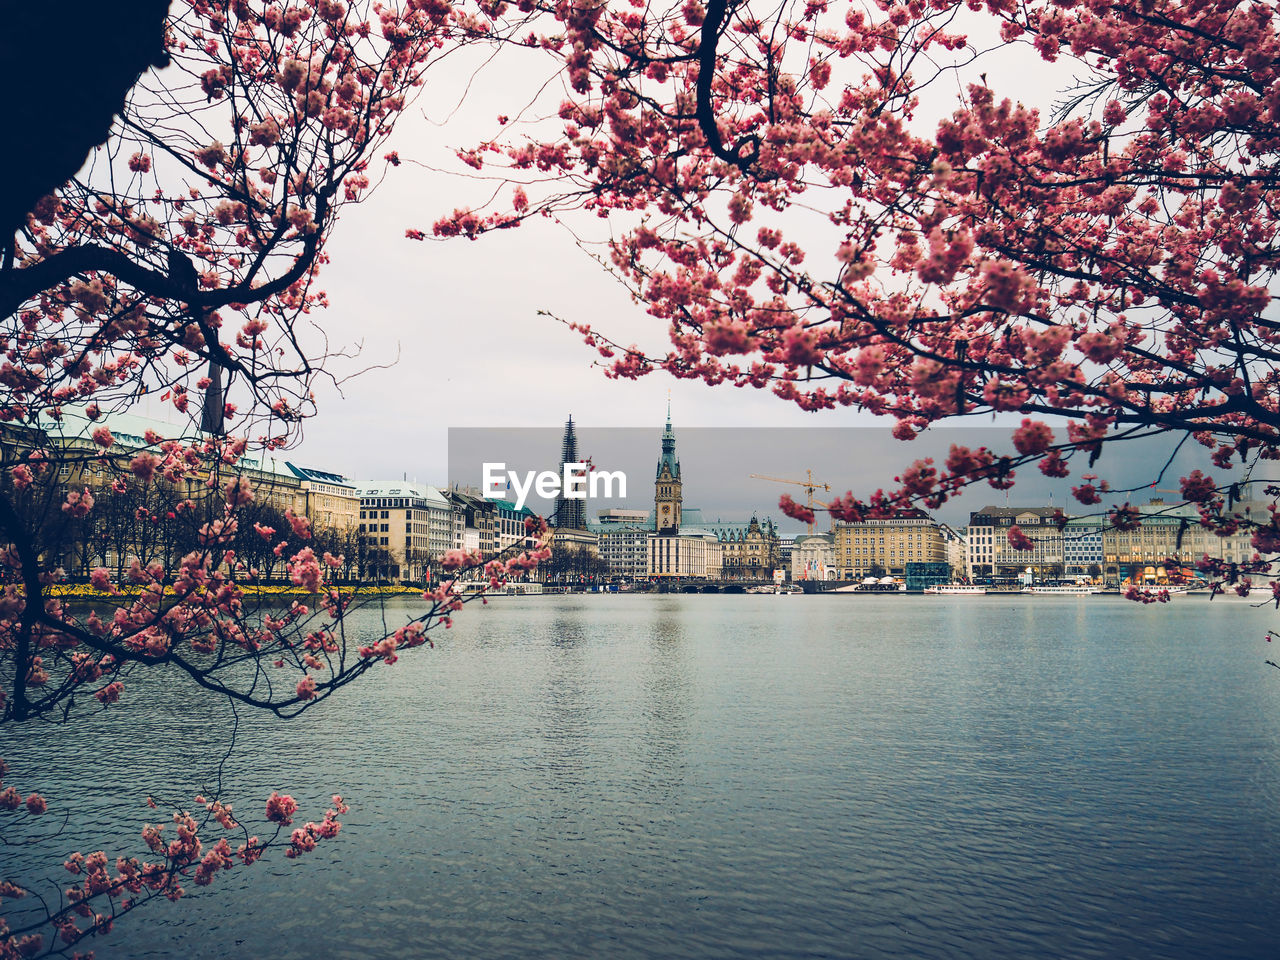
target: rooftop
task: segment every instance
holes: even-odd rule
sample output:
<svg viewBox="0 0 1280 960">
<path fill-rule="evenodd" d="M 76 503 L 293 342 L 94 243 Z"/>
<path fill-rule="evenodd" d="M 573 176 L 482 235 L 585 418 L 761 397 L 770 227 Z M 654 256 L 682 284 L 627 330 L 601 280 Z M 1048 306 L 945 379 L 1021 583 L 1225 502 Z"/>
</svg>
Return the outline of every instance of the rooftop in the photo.
<svg viewBox="0 0 1280 960">
<path fill-rule="evenodd" d="M 448 500 L 438 489 L 429 485 L 406 481 L 382 480 L 362 480 L 351 482 L 357 489 L 362 498 L 384 497 L 389 498 L 414 498 L 435 503 L 441 506 L 448 506 Z"/>
<path fill-rule="evenodd" d="M 300 479 L 345 486 L 355 490 L 355 485 L 342 475 L 307 467 L 300 467 L 286 460 L 284 465 Z"/>
</svg>

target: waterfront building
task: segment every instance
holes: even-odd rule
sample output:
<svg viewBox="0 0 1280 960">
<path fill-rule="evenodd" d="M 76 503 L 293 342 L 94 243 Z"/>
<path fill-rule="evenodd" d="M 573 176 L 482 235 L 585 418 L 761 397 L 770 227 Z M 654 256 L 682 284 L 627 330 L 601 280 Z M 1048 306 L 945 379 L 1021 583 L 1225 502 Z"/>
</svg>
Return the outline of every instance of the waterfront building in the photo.
<svg viewBox="0 0 1280 960">
<path fill-rule="evenodd" d="M 299 516 L 308 516 L 308 496 L 295 474 L 286 466 L 286 462 L 263 453 L 243 457 L 227 472 L 230 476 L 241 475 L 249 482 L 253 490 L 256 503 L 271 507 L 282 514 L 289 511 Z M 202 475 L 207 477 L 207 470 L 201 470 Z"/>
<path fill-rule="evenodd" d="M 607 564 L 608 576 L 629 579 L 639 579 L 647 576 L 648 564 L 648 542 L 653 532 L 646 526 L 608 525 L 597 532 L 599 556 Z"/>
<path fill-rule="evenodd" d="M 971 515 L 968 533 L 968 564 L 972 578 L 1009 578 L 1023 575 L 1029 566 L 1036 579 L 1100 577 L 1111 583 L 1126 582 L 1156 585 L 1194 577 L 1194 565 L 1207 555 L 1231 563 L 1245 563 L 1253 557 L 1252 528 L 1248 523 L 1225 537 L 1200 524 L 1199 508 L 1190 504 L 1169 504 L 1158 498 L 1134 507 L 1138 514 L 1136 526 L 1130 530 L 1114 530 L 1101 515 L 1067 518 L 1058 507 L 985 508 Z M 1231 511 L 1246 521 L 1265 523 L 1270 519 L 1267 502 L 1246 501 L 1236 504 Z M 1015 551 L 1008 540 L 1008 530 L 1015 523 L 1033 545 L 1032 551 Z"/>
<path fill-rule="evenodd" d="M 774 569 L 779 568 L 779 537 L 772 521 L 767 519 L 763 524 L 754 515 L 745 528 L 716 530 L 721 545 L 722 555 L 722 576 L 729 580 L 751 580 L 772 579 Z"/>
<path fill-rule="evenodd" d="M 951 581 L 955 582 L 969 577 L 967 550 L 967 527 L 955 528 L 945 523 L 940 523 L 939 527 L 946 553 L 946 559 L 951 569 Z"/>
<path fill-rule="evenodd" d="M 722 574 L 724 549 L 722 540 L 710 530 L 688 528 L 684 524 L 681 465 L 676 453 L 676 440 L 668 401 L 667 419 L 661 438 L 660 454 L 655 473 L 655 488 L 652 532 L 646 531 L 646 551 L 645 574 L 654 579 L 677 578 L 718 579 Z"/>
<path fill-rule="evenodd" d="M 497 529 L 497 509 L 493 502 L 481 496 L 477 491 L 455 485 L 448 493 L 455 524 L 455 536 L 460 531 L 461 549 L 468 553 L 477 552 L 486 560 L 496 553 L 498 538 Z"/>
<path fill-rule="evenodd" d="M 639 509 L 609 508 L 598 511 L 597 520 L 588 524 L 590 530 L 597 536 L 600 559 L 606 564 L 608 575 L 613 578 L 638 579 L 647 577 L 648 549 L 648 538 L 654 531 L 651 512 Z"/>
<path fill-rule="evenodd" d="M 834 529 L 835 563 L 842 579 L 851 580 L 874 576 L 905 576 L 907 562 L 947 562 L 947 551 L 939 524 L 927 514 L 917 509 L 902 509 L 890 518 L 849 523 L 837 522 Z"/>
<path fill-rule="evenodd" d="M 677 536 L 682 524 L 681 510 L 683 505 L 681 467 L 675 451 L 676 441 L 671 419 L 670 404 L 668 400 L 667 420 L 661 439 L 661 451 L 656 470 L 654 507 L 655 529 L 658 536 Z"/>
<path fill-rule="evenodd" d="M 618 508 L 609 508 L 598 511 L 597 518 L 593 527 L 591 523 L 587 525 L 598 532 L 605 529 L 619 527 L 644 527 L 652 531 L 652 514 L 645 510 Z"/>
<path fill-rule="evenodd" d="M 444 492 L 433 486 L 428 486 L 426 499 L 428 550 L 431 566 L 434 571 L 445 553 L 454 548 L 454 517 L 451 500 Z"/>
<path fill-rule="evenodd" d="M 444 496 L 448 503 L 450 512 L 449 549 L 454 550 L 464 550 L 467 539 L 466 514 L 465 508 L 458 500 L 454 498 L 451 491 L 442 491 Z M 476 540 L 478 546 L 478 534 Z"/>
<path fill-rule="evenodd" d="M 129 412 L 108 412 L 91 420 L 83 407 L 68 405 L 33 429 L 8 425 L 3 429 L 6 449 L 51 447 L 56 450 L 57 471 L 44 479 L 60 490 L 90 489 L 98 505 L 81 526 L 66 528 L 68 540 L 50 546 L 68 573 L 85 577 L 94 566 L 104 566 L 120 575 L 133 558 L 144 564 L 158 562 L 171 569 L 193 545 L 190 515 L 177 515 L 173 505 L 191 499 L 202 509 L 220 513 L 218 499 L 227 481 L 239 476 L 247 480 L 254 493 L 254 503 L 242 509 L 241 525 L 250 525 L 259 519 L 278 526 L 281 518 L 265 515 L 265 509 L 309 517 L 313 501 L 298 475 L 286 462 L 258 451 L 229 464 L 201 453 L 201 444 L 209 438 L 191 423 L 174 423 Z M 139 480 L 128 467 L 131 459 L 144 450 L 163 457 L 162 443 L 175 440 L 196 453 L 189 453 L 180 478 L 167 479 L 162 469 L 146 481 Z M 93 433 L 104 428 L 112 435 L 111 447 L 103 448 L 94 441 Z M 108 492 L 118 479 L 125 483 L 124 493 Z M 276 557 L 263 562 L 269 571 Z"/>
<path fill-rule="evenodd" d="M 905 565 L 905 586 L 908 591 L 922 591 L 930 587 L 952 582 L 953 573 L 950 561 L 908 561 Z"/>
<path fill-rule="evenodd" d="M 1063 557 L 1064 575 L 1069 578 L 1087 577 L 1093 579 L 1103 576 L 1104 551 L 1103 546 L 1103 521 L 1096 517 L 1076 517 L 1067 520 L 1062 528 L 1063 540 Z"/>
<path fill-rule="evenodd" d="M 1101 531 L 1101 550 L 1104 575 L 1108 580 L 1155 585 L 1189 576 L 1197 562 L 1205 556 L 1222 559 L 1225 563 L 1242 563 L 1250 560 L 1256 552 L 1252 544 L 1252 530 L 1247 524 L 1228 536 L 1221 536 L 1200 524 L 1198 508 L 1189 504 L 1169 504 L 1158 498 L 1135 508 L 1139 514 L 1138 526 L 1132 530 L 1117 530 L 1104 527 Z M 1246 520 L 1264 524 L 1270 521 L 1269 503 L 1257 501 L 1245 501 L 1234 505 L 1231 511 Z"/>
<path fill-rule="evenodd" d="M 772 570 L 784 565 L 780 555 L 781 539 L 771 518 L 766 517 L 762 520 L 754 516 L 749 521 L 728 521 L 718 518 L 713 520 L 704 518 L 701 508 L 681 506 L 681 533 L 692 535 L 710 534 L 720 540 L 723 563 L 722 574 L 728 579 L 772 579 Z"/>
<path fill-rule="evenodd" d="M 647 535 L 648 555 L 646 567 L 648 576 L 657 579 L 677 578 L 682 579 L 721 579 L 722 543 L 714 535 L 689 531 L 667 536 L 653 534 Z"/>
<path fill-rule="evenodd" d="M 794 545 L 790 560 L 790 576 L 793 581 L 820 581 L 836 579 L 835 548 L 830 534 L 800 535 L 794 538 Z"/>
<path fill-rule="evenodd" d="M 445 497 L 431 486 L 403 481 L 361 481 L 357 484 L 360 496 L 359 531 L 362 543 L 362 575 L 378 579 L 382 578 L 417 583 L 425 581 L 428 572 L 440 557 L 439 549 L 444 538 L 445 523 L 442 516 Z"/>
<path fill-rule="evenodd" d="M 790 572 L 791 561 L 796 539 L 794 536 L 779 536 L 777 548 L 777 565 L 789 574 Z"/>
<path fill-rule="evenodd" d="M 145 450 L 158 451 L 160 444 L 169 439 L 191 444 L 208 438 L 189 424 L 177 424 L 128 412 L 106 413 L 91 421 L 81 407 L 67 406 L 62 409 L 58 421 L 50 420 L 42 426 L 43 441 L 55 445 L 62 453 L 57 479 L 64 487 L 86 486 L 93 490 L 109 486 L 118 475 L 129 475 L 124 465 L 132 453 Z M 223 480 L 236 476 L 245 476 L 253 489 L 256 501 L 283 512 L 287 509 L 300 516 L 308 516 L 308 496 L 301 479 L 286 462 L 269 455 L 257 453 L 241 457 L 234 465 L 208 461 L 199 463 L 192 478 L 174 486 L 175 497 L 201 499 L 210 472 L 216 470 Z M 109 430 L 114 441 L 108 453 L 90 439 L 93 431 L 104 427 Z M 116 461 L 115 467 L 103 463 L 104 458 Z"/>
<path fill-rule="evenodd" d="M 526 521 L 534 519 L 535 515 L 527 505 L 517 509 L 514 503 L 503 499 L 489 499 L 495 510 L 495 530 L 496 552 L 505 555 L 536 547 L 539 539 L 530 533 Z"/>
<path fill-rule="evenodd" d="M 686 560 L 698 569 L 715 569 L 718 577 L 747 580 L 773 579 L 773 571 L 783 565 L 780 539 L 772 519 L 752 517 L 748 522 L 705 520 L 698 508 L 686 508 L 683 502 L 683 479 L 669 403 L 666 422 L 661 435 L 659 456 L 655 471 L 654 504 L 652 512 L 618 508 L 603 510 L 589 527 L 599 538 L 600 553 L 614 576 L 669 576 L 675 560 L 660 562 L 658 573 L 648 567 L 650 557 L 675 558 L 677 550 L 649 546 L 649 537 L 690 537 L 699 541 L 679 548 L 681 570 L 687 566 Z M 702 542 L 708 537 L 718 542 L 718 548 L 710 553 Z M 691 559 L 714 554 L 713 562 Z M 644 557 L 645 570 L 638 569 L 639 558 Z"/>
<path fill-rule="evenodd" d="M 556 528 L 552 533 L 550 544 L 553 551 L 584 551 L 593 558 L 598 558 L 600 553 L 600 547 L 598 535 L 586 529 L 580 530 L 565 528 Z"/>
<path fill-rule="evenodd" d="M 1060 507 L 1004 507 L 988 506 L 971 514 L 968 527 L 969 567 L 971 578 L 978 579 L 1020 577 L 1029 567 L 1035 579 L 1056 579 L 1064 576 L 1063 533 L 1066 518 Z M 1031 550 L 1016 550 L 1008 539 L 1009 531 L 1015 524 L 1032 545 Z"/>
<path fill-rule="evenodd" d="M 306 499 L 305 513 L 317 531 L 331 531 L 339 535 L 349 533 L 357 529 L 359 519 L 361 496 L 356 485 L 339 474 L 296 465 L 285 460 L 285 467 L 294 474 Z"/>
</svg>

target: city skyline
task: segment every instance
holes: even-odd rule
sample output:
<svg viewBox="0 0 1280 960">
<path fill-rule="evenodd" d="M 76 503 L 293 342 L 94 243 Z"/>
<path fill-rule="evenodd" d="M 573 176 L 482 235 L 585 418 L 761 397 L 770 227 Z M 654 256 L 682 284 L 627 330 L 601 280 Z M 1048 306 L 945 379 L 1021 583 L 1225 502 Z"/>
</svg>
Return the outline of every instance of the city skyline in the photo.
<svg viewBox="0 0 1280 960">
<path fill-rule="evenodd" d="M 832 497 L 850 490 L 863 497 L 889 484 L 910 459 L 930 457 L 941 463 L 953 443 L 1008 451 L 1007 434 L 1002 428 L 942 429 L 927 432 L 908 444 L 894 438 L 889 428 L 714 428 L 681 426 L 678 406 L 673 413 L 683 470 L 683 500 L 707 514 L 746 521 L 753 513 L 771 517 L 787 532 L 801 532 L 804 525 L 783 516 L 777 502 L 784 493 L 803 503 L 803 487 L 751 478 L 752 473 L 802 481 L 810 469 L 816 481 L 830 483 Z M 486 460 L 501 460 L 522 470 L 559 469 L 554 455 L 563 441 L 558 428 L 463 428 L 449 430 L 448 485 L 480 486 L 481 466 Z M 621 470 L 628 478 L 627 497 L 585 507 L 590 518 L 601 508 L 652 509 L 653 456 L 661 449 L 662 421 L 645 428 L 585 426 L 576 414 L 573 419 L 578 450 L 600 470 Z M 1139 503 L 1177 489 L 1178 479 L 1196 469 L 1239 480 L 1239 472 L 1214 470 L 1200 449 L 1184 445 L 1152 487 L 1152 465 L 1170 459 L 1172 445 L 1152 437 L 1104 454 L 1092 470 L 1111 480 L 1114 489 L 1135 488 L 1129 499 Z M 1014 489 L 1004 492 L 979 483 L 930 513 L 951 525 L 963 525 L 971 513 L 988 506 L 1056 506 L 1077 517 L 1111 506 L 1107 497 L 1099 507 L 1089 508 L 1072 498 L 1071 487 L 1084 483 L 1079 474 L 1091 472 L 1083 467 L 1066 478 L 1047 478 L 1033 468 L 1020 470 Z M 552 502 L 533 497 L 529 502 L 536 511 L 550 512 Z"/>
<path fill-rule="evenodd" d="M 1001 427 L 934 429 L 907 443 L 894 438 L 888 427 L 832 428 L 714 428 L 681 426 L 677 405 L 672 413 L 685 464 L 684 501 L 710 518 L 744 522 L 753 515 L 772 518 L 786 534 L 802 532 L 804 525 L 783 515 L 777 504 L 783 493 L 804 501 L 804 486 L 753 479 L 752 474 L 802 481 L 811 469 L 815 483 L 830 483 L 830 493 L 819 492 L 818 499 L 850 491 L 863 498 L 879 487 L 888 487 L 909 458 L 932 457 L 940 463 L 952 443 L 1007 450 L 1007 432 Z M 1259 483 L 1265 478 L 1214 468 L 1201 448 L 1183 444 L 1172 458 L 1162 480 L 1150 481 L 1154 464 L 1168 461 L 1175 444 L 1157 436 L 1107 451 L 1093 470 L 1111 481 L 1114 489 L 1135 488 L 1130 496 L 1105 497 L 1099 506 L 1088 508 L 1071 497 L 1071 487 L 1084 482 L 1078 473 L 1056 480 L 1024 467 L 1011 490 L 1001 491 L 979 483 L 929 514 L 956 527 L 966 523 L 969 515 L 985 507 L 1055 506 L 1072 516 L 1089 516 L 1127 498 L 1136 504 L 1153 497 L 1178 501 L 1178 479 L 1198 468 L 1230 482 L 1249 478 Z M 424 475 L 406 465 L 386 475 L 342 471 L 328 453 L 313 444 L 265 456 L 282 466 L 287 462 L 338 475 L 353 483 L 400 481 L 447 489 L 454 486 L 481 488 L 481 463 L 490 459 L 505 460 L 513 469 L 558 469 L 563 452 L 563 427 L 506 428 L 480 427 L 449 429 L 445 464 Z M 572 413 L 575 449 L 598 470 L 621 471 L 628 477 L 627 496 L 596 504 L 585 502 L 583 520 L 593 521 L 601 508 L 653 509 L 653 457 L 660 452 L 665 425 L 659 418 L 646 428 L 586 426 Z M 530 493 L 529 506 L 547 517 L 554 511 L 554 502 Z M 186 429 L 188 436 L 194 425 L 159 417 L 156 422 Z M 150 419 L 136 410 L 124 419 Z M 827 528 L 821 511 L 815 529 Z"/>
</svg>

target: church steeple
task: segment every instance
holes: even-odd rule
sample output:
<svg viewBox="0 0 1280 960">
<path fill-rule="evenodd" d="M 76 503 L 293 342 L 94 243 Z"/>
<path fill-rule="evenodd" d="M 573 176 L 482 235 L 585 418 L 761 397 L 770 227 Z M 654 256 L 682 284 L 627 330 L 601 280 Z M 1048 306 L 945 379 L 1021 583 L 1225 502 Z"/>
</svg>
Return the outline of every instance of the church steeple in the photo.
<svg viewBox="0 0 1280 960">
<path fill-rule="evenodd" d="M 562 490 L 556 501 L 555 525 L 556 529 L 586 530 L 585 504 L 582 499 L 567 498 Z M 578 453 L 575 427 L 571 414 L 565 426 L 562 444 L 561 464 L 574 464 L 580 462 Z"/>
<path fill-rule="evenodd" d="M 667 418 L 661 441 L 661 455 L 658 462 L 656 476 L 661 477 L 665 469 L 670 476 L 676 480 L 680 480 L 680 463 L 676 456 L 675 449 L 676 440 L 671 419 L 670 400 L 668 400 Z"/>
<path fill-rule="evenodd" d="M 676 455 L 676 440 L 671 419 L 670 402 L 668 397 L 667 421 L 661 439 L 661 453 L 657 466 L 655 486 L 655 530 L 660 535 L 678 535 L 681 518 L 682 496 L 682 484 L 680 463 Z"/>
</svg>

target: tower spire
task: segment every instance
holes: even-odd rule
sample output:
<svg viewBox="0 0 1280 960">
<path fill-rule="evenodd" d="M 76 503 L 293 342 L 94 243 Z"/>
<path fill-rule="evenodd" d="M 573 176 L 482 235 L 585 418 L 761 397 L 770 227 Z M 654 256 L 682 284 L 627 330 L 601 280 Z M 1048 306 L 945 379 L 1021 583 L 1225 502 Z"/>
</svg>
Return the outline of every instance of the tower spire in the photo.
<svg viewBox="0 0 1280 960">
<path fill-rule="evenodd" d="M 556 501 L 555 526 L 559 528 L 578 530 L 586 529 L 584 500 L 576 498 L 568 498 L 562 490 Z M 581 463 L 578 453 L 576 433 L 571 414 L 566 423 L 562 444 L 561 465 Z"/>
<path fill-rule="evenodd" d="M 676 440 L 671 419 L 669 395 L 667 421 L 661 437 L 661 453 L 657 465 L 655 491 L 655 530 L 661 536 L 673 536 L 678 534 L 681 518 L 682 496 L 682 483 L 680 463 L 676 455 Z"/>
</svg>

